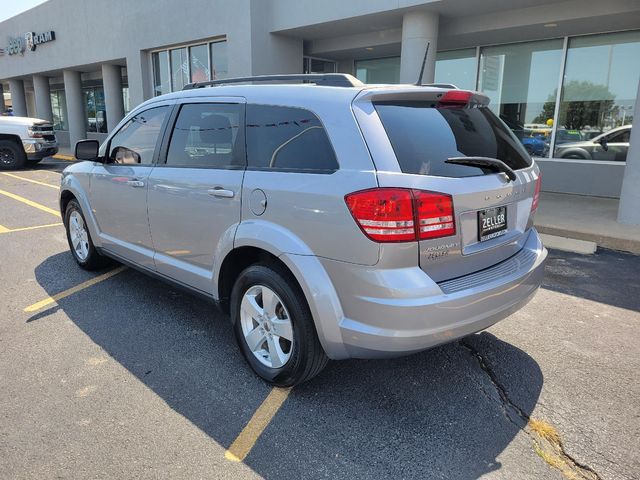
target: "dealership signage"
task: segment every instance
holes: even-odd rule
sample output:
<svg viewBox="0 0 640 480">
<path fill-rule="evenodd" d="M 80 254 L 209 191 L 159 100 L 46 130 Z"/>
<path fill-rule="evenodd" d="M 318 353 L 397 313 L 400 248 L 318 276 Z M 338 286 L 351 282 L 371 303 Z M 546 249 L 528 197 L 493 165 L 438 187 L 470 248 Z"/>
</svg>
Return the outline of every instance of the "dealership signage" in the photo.
<svg viewBox="0 0 640 480">
<path fill-rule="evenodd" d="M 22 36 L 14 37 L 10 37 L 5 52 L 9 55 L 15 55 L 19 54 L 23 55 L 26 50 L 35 51 L 38 45 L 50 42 L 55 40 L 55 31 L 47 31 L 42 33 L 28 32 Z"/>
</svg>

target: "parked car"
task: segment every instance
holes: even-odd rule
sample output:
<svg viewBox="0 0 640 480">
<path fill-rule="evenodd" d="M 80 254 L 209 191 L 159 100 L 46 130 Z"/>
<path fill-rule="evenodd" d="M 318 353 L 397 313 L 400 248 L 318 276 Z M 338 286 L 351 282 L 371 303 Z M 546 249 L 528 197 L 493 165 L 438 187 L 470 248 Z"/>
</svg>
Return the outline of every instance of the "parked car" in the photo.
<svg viewBox="0 0 640 480">
<path fill-rule="evenodd" d="M 580 141 L 584 140 L 579 130 L 569 130 L 562 128 L 557 128 L 555 140 L 556 145 L 561 144 Z"/>
<path fill-rule="evenodd" d="M 541 157 L 546 156 L 548 152 L 549 144 L 545 139 L 535 136 L 526 136 L 519 139 L 523 145 L 528 153 L 533 156 L 537 156 Z"/>
<path fill-rule="evenodd" d="M 629 148 L 631 125 L 627 125 L 621 127 L 615 128 L 586 141 L 576 142 L 564 143 L 556 147 L 554 157 L 559 158 L 616 161 L 626 161 L 627 152 Z"/>
<path fill-rule="evenodd" d="M 51 123 L 44 120 L 26 117 L 6 116 L 0 116 L 0 169 L 5 170 L 21 168 L 29 164 L 35 164 L 48 156 L 55 155 L 58 151 L 58 143 Z"/>
<path fill-rule="evenodd" d="M 533 225 L 540 189 L 540 171 L 512 132 L 487 108 L 488 98 L 480 93 L 454 89 L 403 85 L 367 86 L 347 74 L 256 77 L 249 81 L 303 80 L 312 84 L 235 85 L 248 79 L 230 79 L 192 85 L 183 91 L 156 97 L 133 109 L 100 147 L 94 139 L 77 143 L 76 158 L 86 161 L 66 167 L 61 178 L 60 206 L 72 255 L 81 267 L 93 270 L 112 258 L 214 300 L 230 317 L 241 352 L 257 374 L 274 385 L 289 386 L 308 380 L 320 372 L 329 359 L 390 357 L 416 352 L 483 330 L 522 307 L 530 300 L 542 281 L 546 252 Z"/>
</svg>

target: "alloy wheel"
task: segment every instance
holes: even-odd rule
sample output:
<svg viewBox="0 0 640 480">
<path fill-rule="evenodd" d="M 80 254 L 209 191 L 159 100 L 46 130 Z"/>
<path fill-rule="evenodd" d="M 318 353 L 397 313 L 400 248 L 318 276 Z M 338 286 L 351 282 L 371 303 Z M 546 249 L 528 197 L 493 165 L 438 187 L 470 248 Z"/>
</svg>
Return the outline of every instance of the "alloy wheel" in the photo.
<svg viewBox="0 0 640 480">
<path fill-rule="evenodd" d="M 0 163 L 4 165 L 10 166 L 14 164 L 15 162 L 15 154 L 11 149 L 7 148 L 0 148 Z"/>
<path fill-rule="evenodd" d="M 74 251 L 78 258 L 83 262 L 86 260 L 89 254 L 89 238 L 85 223 L 80 213 L 76 210 L 74 210 L 69 217 L 69 234 Z"/>
<path fill-rule="evenodd" d="M 242 299 L 240 309 L 240 318 L 242 330 L 246 344 L 255 357 L 264 365 L 270 368 L 279 368 L 285 365 L 290 358 L 294 347 L 293 329 L 291 319 L 285 305 L 277 294 L 271 289 L 262 285 L 255 285 L 247 290 Z"/>
</svg>

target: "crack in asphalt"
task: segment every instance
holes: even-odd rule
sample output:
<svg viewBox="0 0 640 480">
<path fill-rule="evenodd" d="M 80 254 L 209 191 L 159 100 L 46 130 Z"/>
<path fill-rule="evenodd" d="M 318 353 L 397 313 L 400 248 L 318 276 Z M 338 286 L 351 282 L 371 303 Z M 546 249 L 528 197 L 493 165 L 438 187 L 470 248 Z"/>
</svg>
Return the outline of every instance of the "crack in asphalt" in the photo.
<svg viewBox="0 0 640 480">
<path fill-rule="evenodd" d="M 544 421 L 533 419 L 509 398 L 508 394 L 484 356 L 470 344 L 463 339 L 457 343 L 477 361 L 482 371 L 486 374 L 499 397 L 502 411 L 507 419 L 531 438 L 534 443 L 534 449 L 540 458 L 553 467 L 559 470 L 567 478 L 571 480 L 577 479 L 586 480 L 602 480 L 598 473 L 591 467 L 578 461 L 565 451 L 560 435 L 553 426 Z"/>
</svg>

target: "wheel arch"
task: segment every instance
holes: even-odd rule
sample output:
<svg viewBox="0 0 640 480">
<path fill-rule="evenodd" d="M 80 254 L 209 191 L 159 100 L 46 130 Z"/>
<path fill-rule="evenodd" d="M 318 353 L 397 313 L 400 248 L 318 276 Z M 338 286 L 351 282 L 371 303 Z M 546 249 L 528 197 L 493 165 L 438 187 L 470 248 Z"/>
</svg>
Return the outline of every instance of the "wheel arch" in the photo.
<svg viewBox="0 0 640 480">
<path fill-rule="evenodd" d="M 559 158 L 576 158 L 588 160 L 591 159 L 591 155 L 585 150 L 581 148 L 572 148 L 574 149 L 567 150 L 563 152 L 562 151 L 562 156 Z"/>
<path fill-rule="evenodd" d="M 317 257 L 313 255 L 282 252 L 279 248 L 265 243 L 265 235 L 260 240 L 250 241 L 246 238 L 234 248 L 227 253 L 221 263 L 216 279 L 218 299 L 221 307 L 228 313 L 231 290 L 240 272 L 252 264 L 264 262 L 272 262 L 291 274 L 292 278 L 300 288 L 311 311 L 321 345 L 329 358 L 336 359 L 348 358 L 348 354 L 345 348 L 339 326 L 344 316 L 338 296 L 326 271 Z"/>
<path fill-rule="evenodd" d="M 14 141 L 17 145 L 22 151 L 24 154 L 24 147 L 22 143 L 22 139 L 17 135 L 13 134 L 10 134 L 0 133 L 0 140 L 5 140 Z"/>
</svg>

